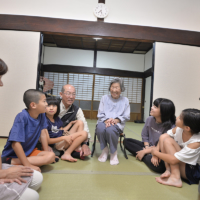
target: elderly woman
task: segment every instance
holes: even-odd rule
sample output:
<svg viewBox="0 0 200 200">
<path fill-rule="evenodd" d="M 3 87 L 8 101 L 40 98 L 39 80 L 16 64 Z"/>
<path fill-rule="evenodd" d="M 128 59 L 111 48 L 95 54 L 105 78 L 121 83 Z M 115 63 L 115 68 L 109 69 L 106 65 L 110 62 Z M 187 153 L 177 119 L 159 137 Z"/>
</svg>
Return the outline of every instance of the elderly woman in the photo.
<svg viewBox="0 0 200 200">
<path fill-rule="evenodd" d="M 109 148 L 111 153 L 110 158 L 110 164 L 113 165 L 117 165 L 119 162 L 117 156 L 117 147 L 119 135 L 122 133 L 125 125 L 125 122 L 129 120 L 130 118 L 130 109 L 129 100 L 125 97 L 121 96 L 120 94 L 125 91 L 125 88 L 123 83 L 123 79 L 119 78 L 114 78 L 111 82 L 109 88 L 110 94 L 112 95 L 104 95 L 101 100 L 100 103 L 97 118 L 98 116 L 98 120 L 96 129 L 96 133 L 99 141 L 100 141 L 100 145 L 102 152 L 98 159 L 101 162 L 105 162 L 107 159 L 109 152 Z M 108 149 L 108 145 L 109 143 L 109 147 Z"/>
</svg>

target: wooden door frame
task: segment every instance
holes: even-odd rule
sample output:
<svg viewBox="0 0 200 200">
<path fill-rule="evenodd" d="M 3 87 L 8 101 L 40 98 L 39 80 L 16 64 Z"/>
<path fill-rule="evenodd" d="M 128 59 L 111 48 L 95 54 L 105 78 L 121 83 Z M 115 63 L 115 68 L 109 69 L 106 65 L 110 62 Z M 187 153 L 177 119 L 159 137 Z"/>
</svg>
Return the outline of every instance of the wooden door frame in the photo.
<svg viewBox="0 0 200 200">
<path fill-rule="evenodd" d="M 183 30 L 165 28 L 151 27 L 147 26 L 129 25 L 123 24 L 107 23 L 100 21 L 93 22 L 89 21 L 76 20 L 66 19 L 53 18 L 43 17 L 27 16 L 19 15 L 12 15 L 0 14 L 0 30 L 10 30 L 29 31 L 33 31 L 40 32 L 44 34 L 65 35 L 71 36 L 90 37 L 100 37 L 109 39 L 122 40 L 132 41 L 151 42 L 164 42 L 169 43 L 182 44 L 196 46 L 200 46 L 200 32 Z"/>
</svg>

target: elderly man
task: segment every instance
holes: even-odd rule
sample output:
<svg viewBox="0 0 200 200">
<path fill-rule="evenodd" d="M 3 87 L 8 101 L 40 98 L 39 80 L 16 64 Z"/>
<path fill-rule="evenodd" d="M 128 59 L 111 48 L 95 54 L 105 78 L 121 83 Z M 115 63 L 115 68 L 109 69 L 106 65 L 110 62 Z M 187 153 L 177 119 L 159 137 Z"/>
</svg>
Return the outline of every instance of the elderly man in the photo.
<svg viewBox="0 0 200 200">
<path fill-rule="evenodd" d="M 84 125 L 84 129 L 88 134 L 88 140 L 82 143 L 82 148 L 80 155 L 85 156 L 87 156 L 91 154 L 91 152 L 89 146 L 89 141 L 90 135 L 88 126 L 82 110 L 82 109 L 78 107 L 73 104 L 75 100 L 76 95 L 76 91 L 73 85 L 71 85 L 67 84 L 62 87 L 62 92 L 61 90 L 60 95 L 62 99 L 60 105 L 60 112 L 59 116 L 60 118 L 63 122 L 64 126 L 67 126 L 70 122 L 75 120 L 79 120 L 83 121 Z"/>
</svg>

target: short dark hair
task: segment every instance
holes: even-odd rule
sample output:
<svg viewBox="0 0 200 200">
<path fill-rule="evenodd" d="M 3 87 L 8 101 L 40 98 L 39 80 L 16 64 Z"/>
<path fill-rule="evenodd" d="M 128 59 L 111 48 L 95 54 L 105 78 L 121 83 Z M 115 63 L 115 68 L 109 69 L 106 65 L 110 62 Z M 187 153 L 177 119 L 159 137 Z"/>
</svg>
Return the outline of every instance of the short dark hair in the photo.
<svg viewBox="0 0 200 200">
<path fill-rule="evenodd" d="M 189 126 L 191 130 L 191 131 L 194 135 L 194 133 L 199 133 L 200 131 L 200 110 L 196 109 L 193 109 L 189 108 L 191 109 L 184 109 L 181 114 L 181 116 L 180 116 L 183 121 L 183 122 L 185 126 Z"/>
<path fill-rule="evenodd" d="M 160 107 L 161 118 L 162 124 L 163 122 L 163 127 L 170 129 L 171 129 L 171 126 L 175 124 L 176 119 L 175 112 L 175 108 L 174 104 L 171 100 L 163 98 L 157 98 L 153 103 L 156 107 Z"/>
<path fill-rule="evenodd" d="M 23 98 L 23 100 L 27 108 L 29 109 L 30 103 L 33 102 L 37 104 L 39 101 L 41 97 L 41 95 L 43 95 L 45 94 L 41 91 L 34 89 L 30 89 L 26 91 L 25 92 Z"/>
<path fill-rule="evenodd" d="M 57 107 L 57 112 L 55 113 L 53 118 L 56 119 L 58 116 L 60 112 L 60 102 L 57 98 L 53 97 L 49 97 L 46 99 L 47 101 L 48 106 L 52 105 L 56 105 Z"/>
<path fill-rule="evenodd" d="M 8 69 L 8 68 L 5 62 L 1 59 L 0 60 L 0 75 L 3 75 L 7 73 Z"/>
</svg>

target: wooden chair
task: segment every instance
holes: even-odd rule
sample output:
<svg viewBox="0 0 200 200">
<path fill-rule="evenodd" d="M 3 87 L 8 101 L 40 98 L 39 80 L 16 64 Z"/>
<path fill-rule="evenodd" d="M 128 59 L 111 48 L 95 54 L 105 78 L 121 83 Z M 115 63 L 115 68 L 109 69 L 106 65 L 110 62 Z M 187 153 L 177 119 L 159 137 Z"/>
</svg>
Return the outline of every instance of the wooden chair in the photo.
<svg viewBox="0 0 200 200">
<path fill-rule="evenodd" d="M 122 138 L 126 139 L 125 138 L 125 134 L 123 133 L 121 133 L 120 136 L 120 145 L 121 149 L 124 154 L 125 158 L 128 159 L 126 152 L 126 151 L 124 144 L 122 148 Z M 95 130 L 94 141 L 92 147 L 91 157 L 93 157 L 94 152 L 95 150 L 96 144 L 96 140 L 97 134 L 96 136 L 96 132 Z"/>
</svg>

